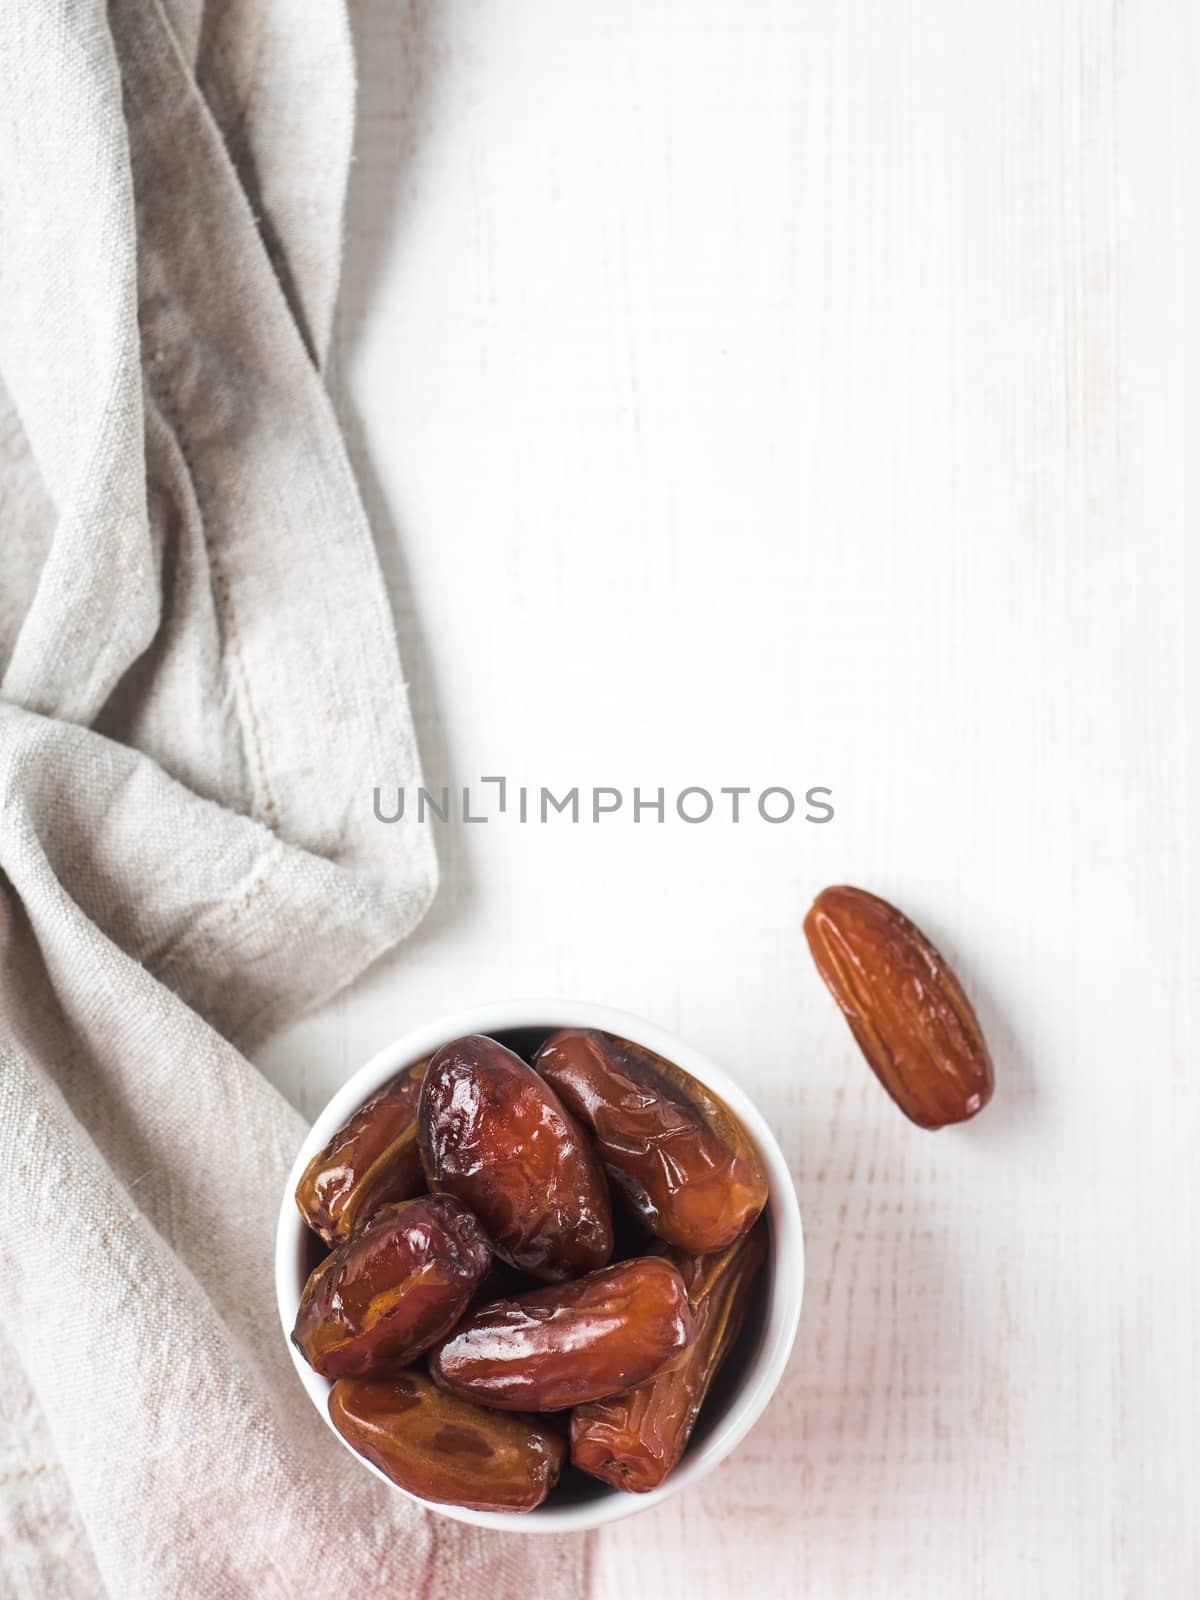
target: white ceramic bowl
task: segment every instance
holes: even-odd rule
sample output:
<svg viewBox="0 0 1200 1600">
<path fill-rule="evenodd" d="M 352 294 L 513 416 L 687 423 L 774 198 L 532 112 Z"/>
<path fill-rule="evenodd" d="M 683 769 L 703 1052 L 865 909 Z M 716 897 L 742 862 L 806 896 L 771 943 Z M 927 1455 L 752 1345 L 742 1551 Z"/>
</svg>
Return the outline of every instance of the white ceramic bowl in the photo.
<svg viewBox="0 0 1200 1600">
<path fill-rule="evenodd" d="M 803 1290 L 804 1254 L 801 1220 L 793 1183 L 779 1145 L 761 1114 L 734 1080 L 681 1040 L 638 1017 L 595 1004 L 548 1000 L 506 1002 L 481 1006 L 436 1020 L 399 1038 L 360 1068 L 326 1105 L 300 1148 L 281 1200 L 275 1254 L 276 1292 L 284 1339 L 306 1393 L 343 1447 L 350 1449 L 328 1420 L 327 1399 L 332 1384 L 309 1367 L 289 1340 L 303 1287 L 313 1261 L 312 1240 L 297 1210 L 293 1192 L 309 1160 L 355 1112 L 399 1070 L 455 1038 L 473 1033 L 495 1036 L 519 1047 L 564 1026 L 600 1029 L 631 1040 L 677 1064 L 709 1087 L 738 1117 L 759 1150 L 768 1172 L 770 1251 L 743 1335 L 715 1382 L 683 1460 L 659 1488 L 641 1495 L 624 1492 L 568 1470 L 546 1504 L 531 1513 L 485 1512 L 419 1500 L 418 1504 L 456 1520 L 488 1528 L 530 1532 L 565 1533 L 594 1528 L 655 1506 L 701 1480 L 741 1441 L 767 1405 L 783 1374 L 795 1338 Z M 361 1466 L 403 1494 L 378 1468 L 350 1450 Z"/>
</svg>

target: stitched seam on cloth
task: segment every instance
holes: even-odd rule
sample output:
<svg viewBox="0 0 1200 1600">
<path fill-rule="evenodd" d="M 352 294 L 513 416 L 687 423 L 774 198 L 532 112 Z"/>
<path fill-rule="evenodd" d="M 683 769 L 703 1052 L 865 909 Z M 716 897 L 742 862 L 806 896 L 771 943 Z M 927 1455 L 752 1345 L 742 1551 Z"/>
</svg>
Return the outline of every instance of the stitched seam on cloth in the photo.
<svg viewBox="0 0 1200 1600">
<path fill-rule="evenodd" d="M 278 811 L 266 770 L 259 725 L 244 660 L 231 583 L 224 571 L 221 559 L 208 535 L 202 516 L 201 532 L 214 574 L 214 596 L 219 614 L 226 621 L 245 712 L 244 722 L 249 726 L 253 768 L 261 789 L 264 819 L 274 832 L 279 827 Z M 161 30 L 168 48 L 177 60 L 203 118 L 209 125 L 215 145 L 254 228 L 267 263 L 269 277 L 306 354 L 311 357 L 304 334 L 280 284 L 264 240 L 246 200 L 245 193 L 216 120 L 180 50 L 179 42 L 160 1 L 152 7 L 153 24 Z M 197 505 L 203 505 L 179 409 L 169 380 L 165 375 L 157 391 L 191 479 Z"/>
<path fill-rule="evenodd" d="M 176 991 L 165 975 L 195 948 L 210 949 L 216 945 L 218 933 L 229 929 L 243 916 L 274 875 L 278 866 L 287 860 L 288 848 L 277 838 L 270 836 L 270 844 L 244 879 L 248 886 L 223 897 L 186 932 L 156 951 L 145 951 L 137 958 L 171 993 Z M 39 858 L 48 864 L 40 834 L 29 807 L 28 798 L 19 781 L 23 771 L 36 753 L 22 742 L 10 748 L 10 759 L 0 761 L 0 814 L 15 820 L 18 833 L 25 832 L 36 841 Z M 56 874 L 56 883 L 64 898 L 107 941 L 111 936 L 92 919 Z M 0 889 L 7 887 L 19 904 L 25 899 L 0 860 Z M 11 714 L 19 718 L 33 717 L 46 722 L 44 715 L 15 706 Z M 86 732 L 84 738 L 104 739 L 103 735 Z"/>
<path fill-rule="evenodd" d="M 224 901 L 202 919 L 182 938 L 174 943 L 152 967 L 155 974 L 168 988 L 173 988 L 166 976 L 179 961 L 192 959 L 197 950 L 210 949 L 219 944 L 221 936 L 239 921 L 260 896 L 274 875 L 277 868 L 286 858 L 286 848 L 280 841 L 274 840 L 270 849 L 260 860 L 248 885 L 237 898 Z"/>
<path fill-rule="evenodd" d="M 213 577 L 212 592 L 218 614 L 225 623 L 245 714 L 241 720 L 243 727 L 243 744 L 248 730 L 252 760 L 250 764 L 261 791 L 263 806 L 263 819 L 274 832 L 278 827 L 278 814 L 263 755 L 259 725 L 244 659 L 231 585 L 215 546 L 207 535 L 193 462 L 170 380 L 163 373 L 155 391 L 164 419 L 168 423 L 191 482 L 193 499 L 200 513 L 199 528 L 208 556 Z"/>
<path fill-rule="evenodd" d="M 166 46 L 178 62 L 187 82 L 189 98 L 193 100 L 211 138 L 213 159 L 222 167 L 230 192 L 230 203 L 240 210 L 257 239 L 263 269 L 262 294 L 270 298 L 281 318 L 280 336 L 295 339 L 312 377 L 314 402 L 323 407 L 334 449 L 328 463 L 332 490 L 345 496 L 354 506 L 361 523 L 358 537 L 343 548 L 343 557 L 354 564 L 363 582 L 362 601 L 376 615 L 379 641 L 390 657 L 396 685 L 404 685 L 396 643 L 395 619 L 388 604 L 387 591 L 354 476 L 328 394 L 314 365 L 301 325 L 282 288 L 218 124 L 181 53 L 178 39 L 167 21 L 161 0 L 155 0 L 146 13 L 151 25 L 162 33 Z M 254 768 L 255 745 L 246 743 L 247 765 L 272 804 L 264 817 L 278 830 L 278 812 L 266 778 L 265 764 Z M 258 756 L 265 756 L 261 732 L 271 728 L 269 717 L 259 718 L 247 694 L 245 706 L 240 708 L 243 720 L 254 711 Z M 431 878 L 436 872 L 430 837 L 418 846 Z M 258 703 L 273 709 L 270 684 L 258 685 Z M 226 616 L 234 598 L 232 583 L 221 615 Z M 205 542 L 217 567 L 220 561 L 207 537 Z M 248 688 L 243 674 L 238 683 L 239 696 Z M 419 774 L 419 757 L 414 747 L 411 760 Z M 408 931 L 407 927 L 392 939 L 393 944 Z M 176 433 L 182 450 L 186 442 Z"/>
<path fill-rule="evenodd" d="M 259 14 L 253 20 L 253 64 L 250 80 L 239 103 L 235 102 L 230 126 L 222 133 L 222 143 L 250 205 L 261 243 L 290 309 L 302 341 L 315 369 L 321 368 L 315 333 L 308 325 L 304 305 L 285 250 L 264 204 L 260 180 L 248 134 L 264 84 L 266 48 L 264 36 L 265 19 Z M 216 121 L 219 109 L 214 100 L 215 85 L 197 73 L 195 79 Z M 214 45 L 214 57 L 232 64 L 229 50 L 218 51 Z M 225 95 L 221 106 L 230 104 L 234 97 Z M 202 24 L 202 41 L 206 29 Z"/>
<path fill-rule="evenodd" d="M 212 563 L 214 576 L 214 593 L 221 615 L 227 621 L 229 637 L 245 704 L 255 766 L 261 786 L 264 806 L 264 819 L 273 832 L 278 828 L 278 813 L 266 769 L 260 734 L 259 722 L 250 690 L 249 674 L 246 670 L 231 583 L 215 548 L 206 537 L 205 542 Z"/>
<path fill-rule="evenodd" d="M 366 598 L 377 616 L 383 635 L 390 643 L 393 654 L 397 685 L 405 687 L 396 639 L 396 621 L 388 602 L 387 590 L 358 483 L 346 451 L 342 430 L 334 413 L 333 403 L 313 356 L 302 320 L 298 318 L 276 273 L 258 221 L 250 205 L 240 178 L 216 119 L 180 49 L 178 39 L 168 20 L 161 0 L 155 0 L 151 14 L 154 24 L 163 31 L 171 51 L 179 62 L 213 138 L 215 155 L 222 165 L 257 238 L 266 262 L 268 284 L 308 360 L 329 415 L 331 426 L 342 447 L 340 467 L 343 484 L 351 492 L 362 520 L 365 542 L 358 554 L 359 567 L 368 578 Z"/>
<path fill-rule="evenodd" d="M 338 993 L 398 943 L 396 936 L 389 932 L 367 947 L 357 974 L 342 979 L 326 992 L 315 990 L 304 1009 L 310 1013 Z M 280 996 L 270 995 L 263 1003 L 245 1016 L 238 1026 L 233 1042 L 244 1051 L 253 1047 L 261 1037 L 269 1035 L 273 1030 L 273 1023 L 264 1028 L 261 1036 L 257 1031 L 266 1019 L 270 1019 L 274 1008 L 280 1005 Z"/>
<path fill-rule="evenodd" d="M 242 877 L 240 886 L 226 892 L 184 932 L 154 949 L 141 951 L 138 960 L 168 991 L 181 992 L 172 975 L 194 962 L 204 964 L 207 952 L 217 948 L 230 929 L 241 922 L 247 937 L 254 937 L 256 923 L 277 913 L 288 916 L 287 899 L 273 902 L 263 892 L 279 883 L 279 868 L 291 861 L 295 848 L 263 831 L 267 846 Z M 45 859 L 36 824 L 29 811 L 28 797 L 20 781 L 24 766 L 37 758 L 36 748 L 18 732 L 6 744 L 0 741 L 0 814 L 13 817 L 17 836 L 27 833 L 37 840 L 39 856 Z M 271 993 L 247 1014 L 232 1021 L 226 1031 L 245 1049 L 252 1046 L 282 1019 L 295 1014 L 290 998 Z M 385 930 L 364 946 L 353 975 L 365 970 L 396 944 L 398 936 L 394 927 Z M 337 994 L 351 979 L 344 974 L 333 976 L 310 991 L 300 1010 L 308 1011 Z M 429 887 L 401 891 L 397 908 L 403 905 L 405 930 L 411 927 L 427 900 Z M 47 720 L 20 707 L 7 708 L 0 701 L 0 733 L 9 719 L 19 726 Z M 9 885 L 18 903 L 23 897 L 0 863 L 0 886 Z M 87 914 L 60 881 L 58 886 L 67 903 L 86 918 Z M 109 743 L 102 735 L 81 732 L 77 737 Z M 326 862 L 331 872 L 342 874 L 345 870 Z M 109 936 L 89 920 L 106 940 Z M 246 818 L 250 827 L 263 825 Z"/>
</svg>

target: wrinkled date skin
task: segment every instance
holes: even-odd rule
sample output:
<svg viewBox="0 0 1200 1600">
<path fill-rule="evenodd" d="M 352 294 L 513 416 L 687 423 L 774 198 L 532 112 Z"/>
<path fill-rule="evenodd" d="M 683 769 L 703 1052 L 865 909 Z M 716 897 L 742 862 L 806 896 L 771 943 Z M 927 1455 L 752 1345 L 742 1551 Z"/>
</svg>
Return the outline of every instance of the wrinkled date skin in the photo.
<svg viewBox="0 0 1200 1600">
<path fill-rule="evenodd" d="M 306 1285 L 291 1338 L 313 1368 L 327 1376 L 359 1375 L 407 1364 L 454 1327 L 489 1268 L 492 1251 L 472 1213 L 452 1196 L 425 1195 L 381 1209 L 350 1239 L 315 1268 Z"/>
<path fill-rule="evenodd" d="M 683 1281 L 677 1268 L 661 1257 L 643 1257 L 611 1266 L 579 1280 L 488 1305 L 473 1311 L 430 1356 L 430 1370 L 436 1382 L 463 1398 L 502 1409 L 556 1411 L 625 1389 L 656 1373 L 686 1349 L 692 1336 L 692 1317 Z"/>
<path fill-rule="evenodd" d="M 333 1249 L 384 1205 L 417 1196 L 426 1188 L 417 1141 L 417 1106 L 427 1061 L 406 1069 L 366 1103 L 310 1162 L 297 1187 L 295 1200 L 306 1223 Z"/>
<path fill-rule="evenodd" d="M 990 1101 L 994 1086 L 993 1066 L 977 1018 L 958 980 L 931 942 L 896 907 L 860 889 L 842 886 L 823 889 L 806 917 L 804 929 L 817 969 L 842 1010 L 870 1066 L 899 1108 L 919 1127 L 935 1129 L 972 1118 Z"/>
<path fill-rule="evenodd" d="M 756 1278 L 766 1255 L 766 1223 L 762 1222 L 719 1254 L 698 1257 L 671 1250 L 667 1257 L 679 1270 L 686 1287 L 694 1321 L 693 1341 L 679 1360 L 661 1374 L 625 1392 L 578 1407 L 571 1416 L 570 1456 L 574 1465 L 619 1489 L 642 1493 L 656 1488 L 675 1467 L 682 1456 L 712 1382 L 739 1335 Z"/>
<path fill-rule="evenodd" d="M 484 1511 L 533 1511 L 559 1478 L 567 1447 L 561 1436 L 538 1419 L 486 1410 L 436 1388 L 423 1373 L 411 1370 L 388 1377 L 339 1379 L 329 1395 L 329 1415 L 337 1431 L 357 1451 L 403 1489 L 426 1500 Z"/>
<path fill-rule="evenodd" d="M 522 1060 L 493 1039 L 475 1035 L 449 1043 L 433 1055 L 422 1089 L 419 1112 L 419 1141 L 429 1188 L 456 1195 L 476 1213 L 499 1255 L 512 1266 L 543 1282 L 556 1282 L 584 1274 L 602 1266 L 611 1256 L 613 1240 L 610 1199 L 604 1174 L 584 1134 L 546 1083 Z"/>
<path fill-rule="evenodd" d="M 753 1225 L 767 1199 L 767 1181 L 758 1153 L 737 1121 L 714 1095 L 675 1065 L 634 1044 L 594 1030 L 567 1029 L 554 1034 L 537 1050 L 534 1067 L 557 1092 L 568 1109 L 593 1133 L 603 1166 L 636 1215 L 658 1238 L 689 1253 L 706 1254 L 723 1248 Z"/>
</svg>

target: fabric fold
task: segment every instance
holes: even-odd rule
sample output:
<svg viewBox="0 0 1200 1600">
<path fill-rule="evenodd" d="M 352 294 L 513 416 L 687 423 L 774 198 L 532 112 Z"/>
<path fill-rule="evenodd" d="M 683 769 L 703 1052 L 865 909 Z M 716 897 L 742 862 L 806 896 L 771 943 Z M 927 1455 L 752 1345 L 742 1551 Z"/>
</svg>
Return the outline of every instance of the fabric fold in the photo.
<svg viewBox="0 0 1200 1600">
<path fill-rule="evenodd" d="M 305 1593 L 581 1594 L 582 1543 L 505 1540 L 438 1522 L 358 1469 L 323 1426 L 294 1377 L 274 1309 L 272 1255 L 275 1213 L 304 1124 L 239 1051 L 323 1000 L 416 926 L 437 886 L 430 830 L 412 820 L 382 829 L 371 814 L 376 782 L 420 783 L 420 766 L 390 614 L 366 521 L 320 370 L 330 339 L 353 117 L 353 74 L 346 11 L 328 0 L 12 0 L 0 60 L 0 1025 L 0 1338 L 8 1379 L 0 1407 L 0 1596 L 236 1599 Z"/>
</svg>

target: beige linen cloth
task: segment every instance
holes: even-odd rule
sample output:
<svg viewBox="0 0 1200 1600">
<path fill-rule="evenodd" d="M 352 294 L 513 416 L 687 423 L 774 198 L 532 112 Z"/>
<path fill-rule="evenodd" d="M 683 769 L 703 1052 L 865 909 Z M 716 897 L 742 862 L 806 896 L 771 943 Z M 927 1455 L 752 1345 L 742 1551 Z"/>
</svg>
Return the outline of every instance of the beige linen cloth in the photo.
<svg viewBox="0 0 1200 1600">
<path fill-rule="evenodd" d="M 41 1600 L 334 1596 L 578 1595 L 584 1587 L 580 1546 L 461 1529 L 416 1509 L 358 1468 L 324 1429 L 291 1370 L 274 1313 L 271 1262 L 275 1209 L 304 1124 L 238 1052 L 285 1019 L 321 1001 L 416 924 L 436 884 L 431 841 L 422 829 L 373 823 L 371 786 L 415 780 L 419 769 L 392 627 L 367 528 L 319 371 L 332 321 L 354 104 L 351 36 L 337 0 L 6 0 L 0 33 L 0 1595 Z"/>
</svg>

